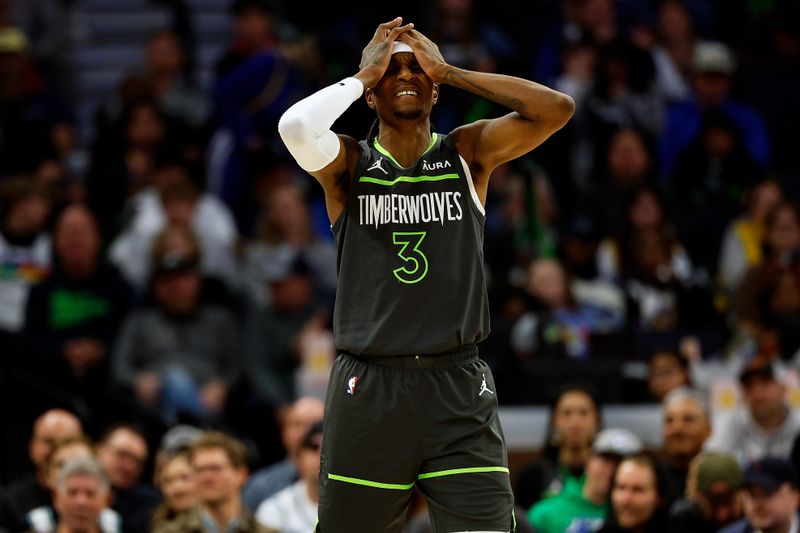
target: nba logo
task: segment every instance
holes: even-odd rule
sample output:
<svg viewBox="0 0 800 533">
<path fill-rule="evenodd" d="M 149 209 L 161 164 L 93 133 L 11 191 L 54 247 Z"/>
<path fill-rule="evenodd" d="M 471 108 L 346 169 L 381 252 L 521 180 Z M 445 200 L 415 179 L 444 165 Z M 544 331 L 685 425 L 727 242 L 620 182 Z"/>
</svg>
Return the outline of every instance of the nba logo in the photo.
<svg viewBox="0 0 800 533">
<path fill-rule="evenodd" d="M 347 393 L 354 396 L 356 387 L 356 385 L 358 378 L 355 376 L 353 376 L 349 379 L 348 384 L 348 388 Z"/>
</svg>

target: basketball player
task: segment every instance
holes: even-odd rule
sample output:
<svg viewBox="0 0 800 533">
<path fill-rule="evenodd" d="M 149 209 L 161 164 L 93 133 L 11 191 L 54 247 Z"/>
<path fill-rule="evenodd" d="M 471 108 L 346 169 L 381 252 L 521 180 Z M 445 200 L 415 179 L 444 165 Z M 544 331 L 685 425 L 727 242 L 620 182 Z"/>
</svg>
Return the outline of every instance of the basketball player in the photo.
<svg viewBox="0 0 800 533">
<path fill-rule="evenodd" d="M 434 43 L 399 18 L 381 25 L 363 51 L 359 72 L 302 100 L 286 111 L 279 124 L 280 136 L 300 166 L 317 179 L 324 189 L 328 213 L 337 242 L 339 275 L 334 318 L 335 341 L 340 354 L 333 368 L 326 403 L 321 470 L 318 533 L 400 532 L 413 486 L 426 497 L 436 532 L 509 532 L 515 528 L 505 445 L 497 413 L 496 391 L 490 370 L 475 347 L 490 331 L 483 256 L 484 206 L 490 174 L 495 167 L 529 152 L 563 126 L 575 111 L 572 98 L 530 81 L 503 75 L 467 71 L 447 64 Z M 444 82 L 512 109 L 506 116 L 465 125 L 444 136 L 431 131 L 430 114 Z M 330 127 L 362 93 L 378 118 L 377 135 L 362 142 L 331 132 Z"/>
</svg>

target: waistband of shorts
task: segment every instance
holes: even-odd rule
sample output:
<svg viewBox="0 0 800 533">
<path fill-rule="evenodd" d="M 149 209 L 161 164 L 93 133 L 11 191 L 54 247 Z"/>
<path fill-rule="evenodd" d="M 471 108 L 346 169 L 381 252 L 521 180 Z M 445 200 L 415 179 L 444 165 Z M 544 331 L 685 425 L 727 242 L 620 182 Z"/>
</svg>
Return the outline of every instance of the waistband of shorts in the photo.
<svg viewBox="0 0 800 533">
<path fill-rule="evenodd" d="M 412 369 L 423 369 L 450 366 L 455 366 L 478 358 L 479 352 L 477 345 L 470 344 L 453 351 L 431 354 L 419 354 L 384 356 L 364 354 L 355 354 L 345 351 L 340 352 L 367 363 L 399 368 Z"/>
</svg>

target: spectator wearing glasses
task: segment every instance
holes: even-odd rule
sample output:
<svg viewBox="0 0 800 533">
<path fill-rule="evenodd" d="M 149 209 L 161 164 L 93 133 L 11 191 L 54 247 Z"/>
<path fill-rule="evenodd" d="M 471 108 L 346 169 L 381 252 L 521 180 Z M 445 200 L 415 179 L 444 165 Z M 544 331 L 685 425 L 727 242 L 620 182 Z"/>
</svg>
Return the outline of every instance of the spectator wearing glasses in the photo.
<svg viewBox="0 0 800 533">
<path fill-rule="evenodd" d="M 279 533 L 274 530 L 260 525 L 244 506 L 241 497 L 241 490 L 248 477 L 245 448 L 241 442 L 223 433 L 215 432 L 206 432 L 195 439 L 189 449 L 189 455 L 195 478 L 199 505 L 188 512 L 180 514 L 176 519 L 165 523 L 154 529 L 154 533 L 215 533 L 224 531 L 231 533 Z"/>
<path fill-rule="evenodd" d="M 120 514 L 126 531 L 145 531 L 153 511 L 160 501 L 158 493 L 153 487 L 140 481 L 145 466 L 149 456 L 148 445 L 142 433 L 131 425 L 121 424 L 108 428 L 96 447 L 97 457 L 111 485 L 113 497 L 112 508 Z"/>
</svg>

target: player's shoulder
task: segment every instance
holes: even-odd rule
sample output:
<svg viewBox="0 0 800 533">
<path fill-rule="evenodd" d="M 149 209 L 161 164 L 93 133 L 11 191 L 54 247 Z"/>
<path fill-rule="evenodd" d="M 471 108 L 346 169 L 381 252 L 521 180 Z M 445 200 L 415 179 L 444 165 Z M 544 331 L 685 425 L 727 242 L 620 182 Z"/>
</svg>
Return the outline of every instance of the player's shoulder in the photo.
<svg viewBox="0 0 800 533">
<path fill-rule="evenodd" d="M 469 165 L 475 154 L 475 149 L 482 131 L 489 123 L 491 119 L 481 119 L 458 127 L 453 130 L 447 135 L 448 140 Z"/>
</svg>

